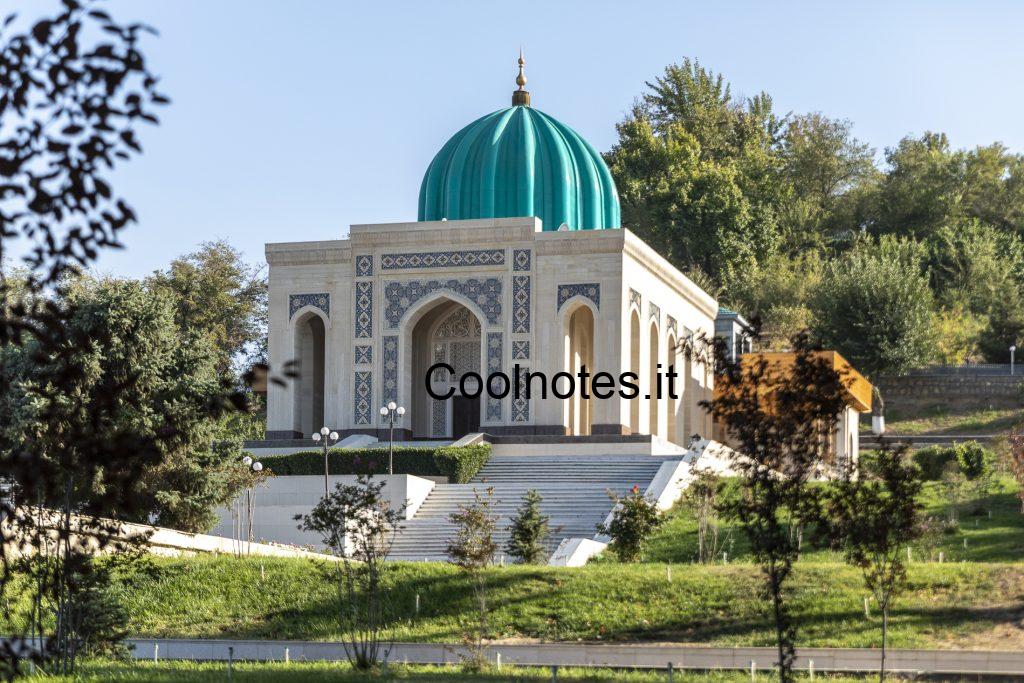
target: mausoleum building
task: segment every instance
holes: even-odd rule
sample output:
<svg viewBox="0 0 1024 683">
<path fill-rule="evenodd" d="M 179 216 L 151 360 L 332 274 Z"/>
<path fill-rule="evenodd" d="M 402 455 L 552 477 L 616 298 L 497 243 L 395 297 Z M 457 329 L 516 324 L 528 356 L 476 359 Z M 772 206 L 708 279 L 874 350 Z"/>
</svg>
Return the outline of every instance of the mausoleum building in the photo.
<svg viewBox="0 0 1024 683">
<path fill-rule="evenodd" d="M 695 335 L 713 336 L 718 303 L 622 225 L 615 183 L 599 153 L 567 125 L 532 107 L 521 70 L 512 106 L 484 116 L 460 130 L 442 146 L 423 177 L 417 222 L 352 225 L 347 239 L 269 244 L 269 354 L 272 369 L 294 368 L 295 379 L 268 387 L 268 438 L 307 437 L 324 425 L 343 434 L 378 434 L 386 425 L 378 409 L 392 401 L 406 409 L 397 427 L 402 438 L 451 439 L 476 431 L 497 435 L 652 435 L 684 446 L 693 434 L 711 436 L 710 420 L 697 402 L 711 398 L 712 368 L 682 356 L 680 341 Z M 559 399 L 550 382 L 542 394 L 540 380 L 531 385 L 530 395 L 475 396 L 476 380 L 500 372 L 513 379 L 528 372 L 577 374 L 584 365 L 590 373 L 634 373 L 639 379 L 639 399 L 622 398 L 617 383 L 610 398 L 581 394 Z M 672 366 L 677 374 L 674 399 L 656 379 Z M 441 362 L 448 369 L 427 370 Z"/>
</svg>

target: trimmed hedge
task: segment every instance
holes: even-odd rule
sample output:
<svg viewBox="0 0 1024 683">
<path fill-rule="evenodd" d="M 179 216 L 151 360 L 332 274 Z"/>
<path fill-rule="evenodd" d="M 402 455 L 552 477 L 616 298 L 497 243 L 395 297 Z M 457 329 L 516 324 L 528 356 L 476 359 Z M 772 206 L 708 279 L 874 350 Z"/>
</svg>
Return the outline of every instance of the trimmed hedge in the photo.
<svg viewBox="0 0 1024 683">
<path fill-rule="evenodd" d="M 423 448 L 399 447 L 394 448 L 394 473 L 422 476 L 446 476 L 451 483 L 467 483 L 489 459 L 491 449 L 488 443 L 459 447 Z M 348 475 L 361 474 L 386 474 L 388 465 L 388 448 L 374 448 L 370 449 L 330 449 L 328 456 L 330 474 Z M 265 456 L 261 458 L 263 465 L 277 476 L 323 475 L 323 450 L 308 450 L 286 455 Z"/>
<path fill-rule="evenodd" d="M 919 466 L 923 480 L 941 480 L 943 472 L 949 463 L 956 463 L 959 470 L 967 478 L 973 480 L 990 471 L 995 460 L 995 454 L 975 441 L 969 441 L 947 446 L 931 446 L 916 451 L 913 455 L 914 462 Z"/>
</svg>

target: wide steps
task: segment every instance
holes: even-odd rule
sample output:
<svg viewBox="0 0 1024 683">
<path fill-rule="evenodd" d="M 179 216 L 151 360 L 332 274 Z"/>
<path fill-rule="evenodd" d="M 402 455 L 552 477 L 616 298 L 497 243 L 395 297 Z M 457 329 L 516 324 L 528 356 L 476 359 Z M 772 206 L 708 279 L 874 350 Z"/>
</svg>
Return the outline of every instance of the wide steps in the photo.
<svg viewBox="0 0 1024 683">
<path fill-rule="evenodd" d="M 462 506 L 474 504 L 477 495 L 487 498 L 487 489 L 491 490 L 492 513 L 497 517 L 494 539 L 499 548 L 498 557 L 504 556 L 511 520 L 521 506 L 528 491 L 535 488 L 541 496 L 540 511 L 549 517 L 548 552 L 552 552 L 564 538 L 581 537 L 590 538 L 596 534 L 596 526 L 605 520 L 612 507 L 609 492 L 622 496 L 635 486 L 645 490 L 664 462 L 678 457 L 636 456 L 494 456 L 468 484 L 437 484 L 411 520 L 403 522 L 388 558 L 395 560 L 418 561 L 447 561 L 447 543 L 456 535 L 456 527 L 450 521 L 450 516 Z"/>
</svg>

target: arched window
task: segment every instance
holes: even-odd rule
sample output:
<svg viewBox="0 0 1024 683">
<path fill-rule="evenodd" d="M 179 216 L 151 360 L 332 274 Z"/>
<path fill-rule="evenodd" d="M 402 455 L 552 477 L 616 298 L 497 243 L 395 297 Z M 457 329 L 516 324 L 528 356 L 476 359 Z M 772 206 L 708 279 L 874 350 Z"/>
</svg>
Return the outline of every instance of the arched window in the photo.
<svg viewBox="0 0 1024 683">
<path fill-rule="evenodd" d="M 640 322 L 638 313 L 634 310 L 630 317 L 630 371 L 635 377 L 638 385 L 641 377 L 640 358 Z M 640 433 L 640 396 L 630 400 L 630 422 L 629 424 L 630 432 L 635 434 Z"/>
<path fill-rule="evenodd" d="M 570 397 L 564 400 L 569 401 L 566 431 L 571 435 L 590 435 L 592 426 L 592 396 L 589 384 L 584 393 L 584 387 L 579 386 L 579 378 L 581 369 L 585 368 L 590 376 L 594 371 L 594 315 L 587 305 L 579 305 L 571 314 L 568 320 L 568 327 L 565 371 L 570 373 L 576 380 L 576 389 Z"/>
<path fill-rule="evenodd" d="M 297 361 L 293 408 L 294 429 L 307 438 L 324 426 L 332 426 L 325 424 L 324 406 L 325 348 L 325 328 L 323 320 L 315 313 L 307 312 L 295 321 L 294 344 L 294 357 Z"/>
<path fill-rule="evenodd" d="M 648 391 L 650 396 L 649 431 L 650 435 L 658 435 L 660 411 L 663 403 L 659 398 L 658 394 L 661 389 L 659 385 L 659 358 L 660 340 L 657 326 L 652 324 L 650 328 L 649 346 L 650 352 L 649 358 Z"/>
</svg>

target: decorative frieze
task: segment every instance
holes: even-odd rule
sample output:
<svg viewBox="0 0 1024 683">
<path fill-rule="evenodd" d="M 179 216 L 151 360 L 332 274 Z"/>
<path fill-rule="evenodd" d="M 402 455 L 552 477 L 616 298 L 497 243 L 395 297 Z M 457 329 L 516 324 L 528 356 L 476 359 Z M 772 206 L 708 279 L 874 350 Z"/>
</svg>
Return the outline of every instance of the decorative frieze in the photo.
<svg viewBox="0 0 1024 683">
<path fill-rule="evenodd" d="M 593 302 L 596 307 L 600 308 L 600 285 L 597 283 L 581 283 L 579 284 L 559 284 L 557 290 L 557 305 L 556 310 L 560 310 L 567 301 L 575 296 L 581 296 L 588 299 Z"/>
<path fill-rule="evenodd" d="M 496 266 L 505 264 L 505 249 L 485 249 L 483 250 L 468 250 L 383 254 L 381 258 L 381 270 L 387 270 L 433 268 L 450 268 L 480 266 Z"/>
<path fill-rule="evenodd" d="M 389 281 L 384 285 L 385 307 L 385 324 L 388 329 L 397 329 L 407 310 L 426 296 L 438 291 L 449 291 L 460 295 L 475 303 L 483 312 L 489 325 L 497 325 L 501 323 L 503 282 L 498 278 L 468 278 L 458 279 L 416 281 Z"/>
<path fill-rule="evenodd" d="M 294 316 L 297 311 L 306 306 L 312 306 L 322 311 L 326 316 L 330 317 L 330 297 L 329 293 L 308 293 L 306 294 L 293 294 L 289 296 L 289 319 Z"/>
</svg>

